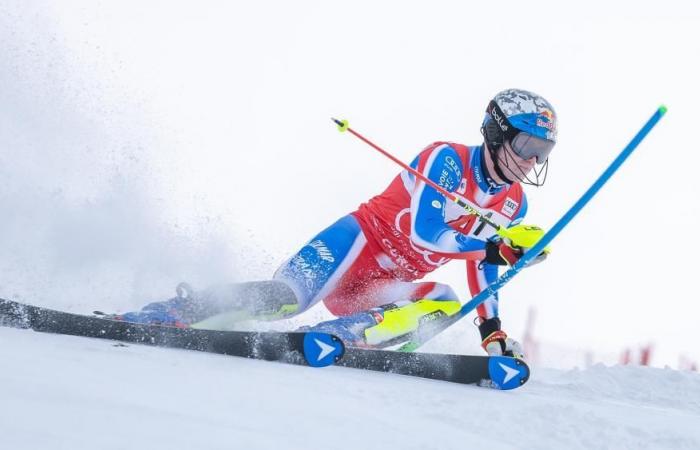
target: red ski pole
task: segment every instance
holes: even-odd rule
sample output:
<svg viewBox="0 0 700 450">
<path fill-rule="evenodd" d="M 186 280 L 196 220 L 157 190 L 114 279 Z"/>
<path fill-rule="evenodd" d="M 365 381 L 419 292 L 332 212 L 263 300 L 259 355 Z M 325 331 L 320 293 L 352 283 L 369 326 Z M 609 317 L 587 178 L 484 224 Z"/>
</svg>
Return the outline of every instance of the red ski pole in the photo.
<svg viewBox="0 0 700 450">
<path fill-rule="evenodd" d="M 332 118 L 333 122 L 337 125 L 340 132 L 347 131 L 373 148 L 378 151 L 410 173 L 436 190 L 448 199 L 456 203 L 470 213 L 477 216 L 486 223 L 496 229 L 500 236 L 507 237 L 507 230 L 485 216 L 481 212 L 469 205 L 458 196 L 446 190 L 433 181 L 423 175 L 366 138 L 348 126 L 348 120 L 340 120 Z"/>
</svg>

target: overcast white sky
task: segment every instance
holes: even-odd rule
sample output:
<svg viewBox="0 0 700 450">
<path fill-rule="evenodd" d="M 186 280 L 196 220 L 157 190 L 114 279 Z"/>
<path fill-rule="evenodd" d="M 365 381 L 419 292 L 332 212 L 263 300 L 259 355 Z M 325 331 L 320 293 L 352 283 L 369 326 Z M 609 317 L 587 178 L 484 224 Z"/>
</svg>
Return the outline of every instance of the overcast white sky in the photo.
<svg viewBox="0 0 700 450">
<path fill-rule="evenodd" d="M 544 188 L 525 188 L 531 204 L 526 222 L 549 228 L 588 187 L 662 102 L 670 111 L 617 174 L 554 243 L 549 261 L 524 272 L 502 291 L 501 311 L 505 328 L 517 337 L 523 332 L 527 309 L 537 307 L 536 335 L 542 340 L 614 355 L 624 347 L 654 342 L 657 364 L 676 365 L 680 354 L 700 361 L 696 335 L 700 328 L 696 270 L 700 246 L 692 228 L 700 216 L 695 179 L 698 163 L 697 118 L 700 41 L 700 13 L 694 2 L 607 2 L 589 6 L 544 2 L 324 2 L 320 1 L 200 2 L 151 1 L 83 2 L 4 1 L 0 17 L 0 274 L 0 296 L 80 311 L 133 308 L 151 300 L 170 296 L 173 286 L 183 278 L 201 286 L 214 281 L 268 278 L 280 262 L 319 230 L 384 188 L 399 169 L 364 144 L 335 130 L 329 117 L 347 118 L 353 127 L 408 162 L 424 146 L 439 139 L 474 145 L 480 143 L 479 128 L 487 102 L 499 89 L 518 87 L 538 92 L 551 101 L 560 117 L 559 142 L 551 159 L 549 176 Z M 455 261 L 429 278 L 450 283 L 464 299 L 467 294 L 463 265 Z M 478 339 L 467 319 L 451 334 L 453 351 L 463 348 L 460 340 Z M 310 322 L 324 313 L 308 314 Z"/>
</svg>

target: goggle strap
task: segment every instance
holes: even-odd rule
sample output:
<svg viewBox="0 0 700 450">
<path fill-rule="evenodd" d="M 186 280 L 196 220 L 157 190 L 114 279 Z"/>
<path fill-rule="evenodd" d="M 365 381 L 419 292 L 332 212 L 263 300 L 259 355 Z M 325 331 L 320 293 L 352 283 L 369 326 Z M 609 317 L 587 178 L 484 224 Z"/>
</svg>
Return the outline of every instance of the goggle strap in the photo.
<svg viewBox="0 0 700 450">
<path fill-rule="evenodd" d="M 509 141 L 519 133 L 520 131 L 512 125 L 505 114 L 498 105 L 496 101 L 491 100 L 487 108 L 487 112 L 493 121 L 502 137 L 501 142 Z"/>
</svg>

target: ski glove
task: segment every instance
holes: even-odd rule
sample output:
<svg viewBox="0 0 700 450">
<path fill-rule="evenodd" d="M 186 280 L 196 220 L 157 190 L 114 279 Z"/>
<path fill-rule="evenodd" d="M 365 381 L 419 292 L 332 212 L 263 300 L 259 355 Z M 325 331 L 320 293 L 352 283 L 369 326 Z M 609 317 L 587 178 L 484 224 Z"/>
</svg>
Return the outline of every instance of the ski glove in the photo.
<svg viewBox="0 0 700 450">
<path fill-rule="evenodd" d="M 485 262 L 496 265 L 504 265 L 513 266 L 520 258 L 524 253 L 521 248 L 513 248 L 508 245 L 505 240 L 499 238 L 487 241 L 485 249 L 486 253 Z"/>
<path fill-rule="evenodd" d="M 508 337 L 506 333 L 501 328 L 501 323 L 499 317 L 483 320 L 479 326 L 479 330 L 482 338 L 482 348 L 491 356 L 509 356 L 524 359 L 524 352 L 521 344 L 517 341 Z"/>
<path fill-rule="evenodd" d="M 485 262 L 497 265 L 507 265 L 512 266 L 522 257 L 529 248 L 533 247 L 544 234 L 544 230 L 538 227 L 529 225 L 517 225 L 506 230 L 506 237 L 497 236 L 487 241 L 485 249 L 486 253 Z M 550 251 L 548 246 L 543 251 L 529 262 L 528 266 L 541 262 L 546 258 Z"/>
</svg>

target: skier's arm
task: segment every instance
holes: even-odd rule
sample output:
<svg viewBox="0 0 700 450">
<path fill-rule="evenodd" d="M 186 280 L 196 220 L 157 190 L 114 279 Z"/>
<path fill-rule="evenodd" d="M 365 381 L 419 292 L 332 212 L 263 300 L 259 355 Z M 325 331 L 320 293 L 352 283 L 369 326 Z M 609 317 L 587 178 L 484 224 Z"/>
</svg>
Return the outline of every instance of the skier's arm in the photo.
<svg viewBox="0 0 700 450">
<path fill-rule="evenodd" d="M 478 255 L 484 251 L 484 242 L 470 238 L 449 226 L 445 222 L 444 212 L 447 199 L 436 190 L 420 180 L 416 180 L 411 202 L 411 240 L 418 245 L 428 250 L 444 254 L 464 257 L 465 253 L 474 253 Z M 435 149 L 428 155 L 428 159 L 422 171 L 424 175 L 449 192 L 454 192 L 459 185 L 464 169 L 457 153 L 452 147 L 446 145 Z"/>
<path fill-rule="evenodd" d="M 467 279 L 471 295 L 474 296 L 498 280 L 499 272 L 499 265 L 484 261 L 467 261 Z M 480 305 L 477 308 L 477 314 L 483 320 L 490 319 L 498 316 L 498 292 L 496 292 Z M 525 195 L 523 194 L 520 207 L 510 224 L 512 226 L 521 223 L 527 212 L 528 204 Z"/>
<path fill-rule="evenodd" d="M 477 313 L 479 317 L 479 329 L 482 341 L 482 346 L 486 352 L 492 355 L 504 355 L 522 357 L 524 356 L 523 350 L 518 342 L 508 337 L 506 333 L 501 329 L 501 322 L 499 316 L 499 300 L 498 291 L 477 307 Z M 467 276 L 470 292 L 474 296 L 496 281 L 499 275 L 499 266 L 485 261 L 467 261 Z M 520 208 L 510 224 L 512 226 L 519 224 L 523 219 L 527 211 L 527 200 L 523 194 Z"/>
</svg>

